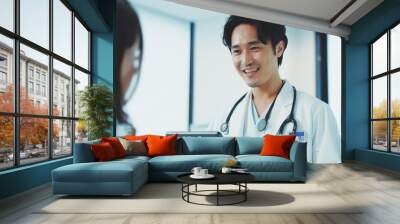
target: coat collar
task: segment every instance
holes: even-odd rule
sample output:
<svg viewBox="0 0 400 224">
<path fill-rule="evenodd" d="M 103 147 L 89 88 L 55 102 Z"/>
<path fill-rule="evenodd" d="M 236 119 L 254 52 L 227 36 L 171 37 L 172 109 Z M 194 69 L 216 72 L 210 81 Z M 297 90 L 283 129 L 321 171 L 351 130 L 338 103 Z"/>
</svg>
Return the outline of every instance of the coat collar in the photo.
<svg viewBox="0 0 400 224">
<path fill-rule="evenodd" d="M 277 103 L 278 103 L 284 106 L 291 106 L 293 102 L 293 90 L 292 85 L 288 82 L 290 81 L 284 80 L 285 82 L 283 86 L 281 91 L 277 97 Z"/>
<path fill-rule="evenodd" d="M 288 107 L 286 106 L 291 106 L 293 101 L 293 89 L 291 84 L 286 80 L 283 81 L 285 82 L 280 92 L 277 97 L 275 104 L 275 106 L 283 106 Z M 247 97 L 246 97 L 247 99 L 246 106 L 248 102 L 251 101 L 252 92 L 251 88 L 248 92 Z"/>
</svg>

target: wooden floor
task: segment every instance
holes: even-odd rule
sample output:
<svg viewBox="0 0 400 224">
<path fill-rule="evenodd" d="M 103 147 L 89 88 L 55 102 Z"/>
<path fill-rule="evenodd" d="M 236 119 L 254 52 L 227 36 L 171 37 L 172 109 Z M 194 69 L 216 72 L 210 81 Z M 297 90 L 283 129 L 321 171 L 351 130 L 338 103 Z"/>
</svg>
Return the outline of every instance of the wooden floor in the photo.
<svg viewBox="0 0 400 224">
<path fill-rule="evenodd" d="M 349 202 L 353 201 L 362 202 L 368 205 L 363 208 L 361 213 L 351 214 L 233 214 L 113 214 L 39 214 L 33 213 L 37 208 L 54 200 L 49 184 L 7 199 L 0 202 L 0 223 L 27 223 L 31 224 L 68 223 L 82 223 L 87 224 L 91 223 L 118 224 L 155 224 L 159 223 L 166 224 L 192 223 L 205 224 L 215 224 L 226 223 L 233 224 L 244 223 L 248 224 L 259 223 L 302 223 L 306 224 L 319 223 L 359 223 L 400 224 L 400 174 L 387 171 L 358 163 L 347 162 L 339 165 L 319 165 L 310 167 L 308 174 L 308 182 L 319 184 Z"/>
</svg>

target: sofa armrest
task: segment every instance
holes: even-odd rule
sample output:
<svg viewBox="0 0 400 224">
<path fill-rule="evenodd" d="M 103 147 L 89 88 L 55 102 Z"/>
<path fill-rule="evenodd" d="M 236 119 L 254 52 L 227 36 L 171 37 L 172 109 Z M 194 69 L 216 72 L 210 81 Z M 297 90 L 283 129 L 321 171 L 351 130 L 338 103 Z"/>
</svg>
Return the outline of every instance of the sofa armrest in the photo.
<svg viewBox="0 0 400 224">
<path fill-rule="evenodd" d="M 78 163 L 95 162 L 96 160 L 91 150 L 91 145 L 94 144 L 100 143 L 99 139 L 94 141 L 79 143 L 75 143 L 74 147 L 73 162 L 74 163 Z"/>
<path fill-rule="evenodd" d="M 304 181 L 306 180 L 307 162 L 307 156 L 306 158 L 307 152 L 307 143 L 298 142 L 294 142 L 291 148 L 290 155 L 290 159 L 293 163 L 294 168 L 293 173 L 293 177 L 295 181 Z"/>
</svg>

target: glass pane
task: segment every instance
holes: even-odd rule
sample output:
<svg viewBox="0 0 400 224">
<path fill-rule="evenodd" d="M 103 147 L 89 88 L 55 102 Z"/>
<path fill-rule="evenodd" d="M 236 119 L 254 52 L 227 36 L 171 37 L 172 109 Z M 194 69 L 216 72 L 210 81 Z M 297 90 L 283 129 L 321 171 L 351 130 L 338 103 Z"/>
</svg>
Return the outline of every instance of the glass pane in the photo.
<svg viewBox="0 0 400 224">
<path fill-rule="evenodd" d="M 53 61 L 53 92 L 52 90 L 53 96 L 53 115 L 67 117 L 72 117 L 72 78 L 71 71 L 72 73 L 71 67 L 55 59 Z"/>
<path fill-rule="evenodd" d="M 53 136 L 52 134 L 53 140 L 53 157 L 59 157 L 67 155 L 71 155 L 72 153 L 72 122 L 71 120 L 53 120 Z"/>
<path fill-rule="evenodd" d="M 21 117 L 20 120 L 20 164 L 25 164 L 37 162 L 43 160 L 49 159 L 48 146 L 48 119 L 40 118 Z"/>
<path fill-rule="evenodd" d="M 75 20 L 75 63 L 86 69 L 89 69 L 89 33 L 86 29 L 76 17 Z"/>
<path fill-rule="evenodd" d="M 80 101 L 80 94 L 85 88 L 85 87 L 89 85 L 89 75 L 80 71 L 80 70 L 75 69 L 75 117 L 79 117 L 81 113 L 81 109 L 79 105 Z"/>
<path fill-rule="evenodd" d="M 391 69 L 394 69 L 400 67 L 400 24 L 391 30 Z"/>
<path fill-rule="evenodd" d="M 0 112 L 14 112 L 14 88 L 13 57 L 13 40 L 2 35 L 0 35 Z"/>
<path fill-rule="evenodd" d="M 79 120 L 75 122 L 75 143 L 87 141 L 88 139 L 88 130 L 86 122 L 83 120 Z"/>
<path fill-rule="evenodd" d="M 373 83 L 373 113 L 372 118 L 387 118 L 387 77 L 385 76 L 377 79 L 374 79 L 372 85 Z"/>
<path fill-rule="evenodd" d="M 47 115 L 48 113 L 49 100 L 48 85 L 48 56 L 21 44 L 20 74 L 20 107 L 21 113 L 30 114 L 34 114 Z"/>
<path fill-rule="evenodd" d="M 14 31 L 13 25 L 14 26 L 13 20 L 14 14 L 14 8 L 13 4 L 14 0 L 1 0 L 0 3 L 0 26 L 7 29 L 11 31 Z"/>
<path fill-rule="evenodd" d="M 22 36 L 31 41 L 45 48 L 48 48 L 49 42 L 49 0 L 34 0 L 36 1 L 28 0 L 20 0 L 20 32 Z"/>
<path fill-rule="evenodd" d="M 72 12 L 59 0 L 53 0 L 53 18 L 54 16 L 53 25 L 53 51 L 71 61 L 72 42 L 71 44 L 72 30 L 72 23 L 71 25 Z"/>
<path fill-rule="evenodd" d="M 373 149 L 385 151 L 387 151 L 387 121 L 373 121 L 372 124 L 372 129 Z"/>
<path fill-rule="evenodd" d="M 373 62 L 372 67 L 373 65 L 373 75 L 376 75 L 387 71 L 387 34 L 385 34 L 374 43 L 373 44 L 373 50 L 372 54 Z"/>
<path fill-rule="evenodd" d="M 14 163 L 13 144 L 13 118 L 9 116 L 0 116 L 0 166 L 0 170 L 3 169 L 7 168 L 12 167 Z"/>
<path fill-rule="evenodd" d="M 400 120 L 395 120 L 391 121 L 391 151 L 393 152 L 400 153 Z"/>
<path fill-rule="evenodd" d="M 400 86 L 400 72 L 398 72 L 396 73 L 391 75 L 391 116 L 400 118 L 400 92 L 398 87 Z"/>
</svg>

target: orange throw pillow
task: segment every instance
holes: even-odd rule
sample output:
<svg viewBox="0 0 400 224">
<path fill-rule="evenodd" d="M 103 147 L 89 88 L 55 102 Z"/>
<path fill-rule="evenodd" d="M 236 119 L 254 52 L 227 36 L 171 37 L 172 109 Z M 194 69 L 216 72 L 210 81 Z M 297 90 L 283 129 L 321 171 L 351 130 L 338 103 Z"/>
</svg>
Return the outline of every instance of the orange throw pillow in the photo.
<svg viewBox="0 0 400 224">
<path fill-rule="evenodd" d="M 94 144 L 91 145 L 91 149 L 97 161 L 103 162 L 104 161 L 109 161 L 117 158 L 117 157 L 113 148 L 111 144 L 107 142 L 102 142 L 104 143 Z"/>
<path fill-rule="evenodd" d="M 132 135 L 129 135 L 122 137 L 127 140 L 134 141 L 140 140 L 141 141 L 145 142 L 148 136 L 147 135 L 137 136 Z"/>
<path fill-rule="evenodd" d="M 118 138 L 116 137 L 103 137 L 101 140 L 101 142 L 106 142 L 110 143 L 110 144 L 114 150 L 115 154 L 116 154 L 117 158 L 125 157 L 126 155 L 126 151 L 123 146 L 120 142 Z"/>
<path fill-rule="evenodd" d="M 267 135 L 264 136 L 263 144 L 263 148 L 261 150 L 260 155 L 265 156 L 278 156 L 283 157 L 287 159 L 290 159 L 290 149 L 296 137 L 295 135 L 277 136 L 267 134 Z"/>
<path fill-rule="evenodd" d="M 177 135 L 169 136 L 156 136 L 152 135 L 154 136 L 148 136 L 147 140 L 146 140 L 148 148 L 148 156 L 155 157 L 153 156 L 170 155 L 175 155 L 176 153 L 176 145 Z"/>
</svg>

